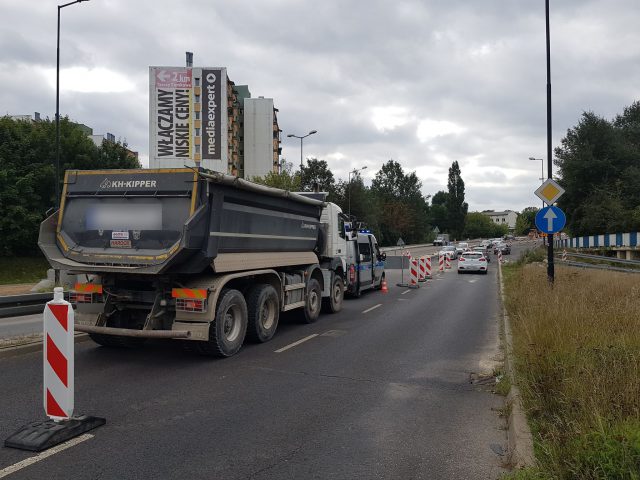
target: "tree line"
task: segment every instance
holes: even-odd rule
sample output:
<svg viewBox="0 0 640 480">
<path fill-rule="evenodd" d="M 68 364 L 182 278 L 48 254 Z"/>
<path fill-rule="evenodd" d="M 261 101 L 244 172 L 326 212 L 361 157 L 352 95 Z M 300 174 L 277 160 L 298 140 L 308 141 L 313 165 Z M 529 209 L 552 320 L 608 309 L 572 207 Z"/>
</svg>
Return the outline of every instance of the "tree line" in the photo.
<svg viewBox="0 0 640 480">
<path fill-rule="evenodd" d="M 592 112 L 584 112 L 576 126 L 568 130 L 559 147 L 555 149 L 555 164 L 558 168 L 559 183 L 567 190 L 557 203 L 565 211 L 567 218 L 567 231 L 573 236 L 640 231 L 640 102 L 636 101 L 612 120 L 608 120 Z"/>
<path fill-rule="evenodd" d="M 32 121 L 14 120 L 7 116 L 0 118 L 0 239 L 0 256 L 26 256 L 38 253 L 37 240 L 40 224 L 47 214 L 57 203 L 55 196 L 55 165 L 56 147 L 55 122 L 50 120 Z M 81 169 L 140 168 L 140 163 L 128 151 L 125 143 L 104 141 L 100 147 L 96 146 L 81 127 L 65 117 L 60 120 L 60 172 L 70 169 Z M 62 192 L 62 177 L 58 183 Z"/>
<path fill-rule="evenodd" d="M 376 173 L 370 187 L 364 184 L 360 171 L 352 172 L 347 180 L 335 178 L 326 161 L 310 157 L 303 166 L 302 172 L 292 172 L 292 164 L 285 162 L 280 173 L 271 172 L 263 177 L 253 177 L 252 181 L 274 187 L 297 191 L 310 191 L 316 188 L 329 194 L 327 200 L 338 204 L 343 211 L 364 224 L 374 232 L 380 244 L 386 246 L 395 245 L 400 237 L 407 244 L 429 243 L 435 236 L 437 231 L 450 234 L 455 239 L 502 236 L 507 233 L 507 226 L 495 224 L 486 214 L 468 211 L 468 205 L 465 201 L 465 186 L 458 162 L 454 161 L 449 170 L 447 191 L 439 191 L 433 197 L 421 194 L 422 184 L 415 172 L 406 172 L 398 162 L 392 159 L 383 164 Z"/>
</svg>

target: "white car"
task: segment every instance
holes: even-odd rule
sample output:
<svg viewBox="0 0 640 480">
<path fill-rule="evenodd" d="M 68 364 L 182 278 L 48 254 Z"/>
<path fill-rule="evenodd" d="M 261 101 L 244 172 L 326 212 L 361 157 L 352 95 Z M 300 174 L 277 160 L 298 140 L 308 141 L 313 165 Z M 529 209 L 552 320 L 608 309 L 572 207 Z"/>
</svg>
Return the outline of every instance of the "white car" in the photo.
<svg viewBox="0 0 640 480">
<path fill-rule="evenodd" d="M 453 260 L 457 257 L 456 247 L 452 245 L 448 246 L 444 246 L 438 253 L 439 256 L 446 256 Z"/>
<path fill-rule="evenodd" d="M 459 256 L 464 252 L 468 250 L 469 250 L 469 244 L 465 242 L 459 242 L 456 247 L 456 252 L 458 257 Z"/>
<path fill-rule="evenodd" d="M 478 272 L 486 274 L 488 270 L 488 263 L 486 258 L 481 252 L 475 251 L 470 252 L 464 252 L 458 260 L 458 265 L 457 270 L 459 274 L 467 272 Z"/>
</svg>

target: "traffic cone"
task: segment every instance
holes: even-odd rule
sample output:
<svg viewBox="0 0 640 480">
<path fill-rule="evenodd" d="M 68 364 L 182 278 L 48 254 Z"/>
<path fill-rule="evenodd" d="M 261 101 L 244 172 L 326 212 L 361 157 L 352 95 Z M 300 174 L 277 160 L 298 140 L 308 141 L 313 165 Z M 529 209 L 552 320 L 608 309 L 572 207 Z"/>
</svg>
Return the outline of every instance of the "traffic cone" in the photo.
<svg viewBox="0 0 640 480">
<path fill-rule="evenodd" d="M 386 279 L 383 279 L 382 281 L 381 288 L 381 292 L 385 294 L 389 292 L 388 291 L 387 283 Z"/>
</svg>

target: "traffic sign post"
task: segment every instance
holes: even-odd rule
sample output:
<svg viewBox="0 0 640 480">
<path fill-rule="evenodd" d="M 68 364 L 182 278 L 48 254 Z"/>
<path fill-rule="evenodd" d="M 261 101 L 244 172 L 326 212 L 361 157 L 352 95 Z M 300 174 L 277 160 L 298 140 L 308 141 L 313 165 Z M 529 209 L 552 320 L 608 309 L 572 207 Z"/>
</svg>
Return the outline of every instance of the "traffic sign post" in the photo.
<svg viewBox="0 0 640 480">
<path fill-rule="evenodd" d="M 566 217 L 564 213 L 560 208 L 553 206 L 548 206 L 538 211 L 535 218 L 536 227 L 542 232 L 549 235 L 556 233 L 562 230 L 566 223 Z"/>
</svg>

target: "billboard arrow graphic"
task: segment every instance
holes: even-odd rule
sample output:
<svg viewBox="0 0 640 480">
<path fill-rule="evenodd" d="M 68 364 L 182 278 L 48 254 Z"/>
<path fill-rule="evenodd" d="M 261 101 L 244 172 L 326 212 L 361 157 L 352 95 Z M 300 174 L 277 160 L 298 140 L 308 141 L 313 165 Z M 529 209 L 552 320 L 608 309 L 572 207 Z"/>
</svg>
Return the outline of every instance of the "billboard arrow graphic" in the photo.
<svg viewBox="0 0 640 480">
<path fill-rule="evenodd" d="M 557 215 L 552 211 L 554 210 L 550 209 L 545 213 L 544 217 L 547 221 L 547 226 L 548 224 L 547 230 L 549 231 L 553 231 L 553 220 L 557 218 Z"/>
</svg>

